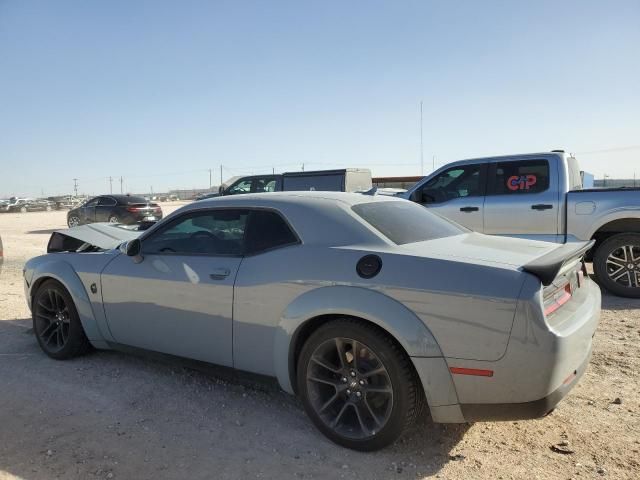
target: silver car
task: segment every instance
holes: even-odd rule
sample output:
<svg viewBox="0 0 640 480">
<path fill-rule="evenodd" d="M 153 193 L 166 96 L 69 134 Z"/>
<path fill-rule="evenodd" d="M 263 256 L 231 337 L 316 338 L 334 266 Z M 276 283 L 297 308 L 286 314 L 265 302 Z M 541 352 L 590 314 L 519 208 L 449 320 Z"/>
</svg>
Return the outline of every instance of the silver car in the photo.
<svg viewBox="0 0 640 480">
<path fill-rule="evenodd" d="M 591 243 L 557 244 L 475 234 L 413 203 L 385 196 L 315 192 L 292 192 L 222 197 L 187 205 L 144 232 L 106 224 L 93 224 L 53 233 L 47 254 L 30 260 L 25 267 L 25 290 L 39 344 L 49 357 L 66 360 L 91 348 L 155 351 L 274 377 L 285 391 L 298 395 L 315 426 L 335 443 L 357 450 L 374 450 L 391 444 L 413 423 L 426 406 L 435 422 L 461 422 L 536 418 L 548 414 L 576 383 L 587 367 L 600 311 L 600 291 L 585 273 L 582 256 Z"/>
</svg>

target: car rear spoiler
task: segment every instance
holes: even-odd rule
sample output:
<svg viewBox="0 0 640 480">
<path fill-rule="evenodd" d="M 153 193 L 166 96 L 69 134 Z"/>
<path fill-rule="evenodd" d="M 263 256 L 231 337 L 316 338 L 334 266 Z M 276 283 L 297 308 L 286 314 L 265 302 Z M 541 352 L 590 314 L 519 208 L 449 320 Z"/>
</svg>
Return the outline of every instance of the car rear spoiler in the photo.
<svg viewBox="0 0 640 480">
<path fill-rule="evenodd" d="M 594 245 L 595 241 L 592 240 L 587 242 L 577 242 L 567 243 L 523 266 L 523 270 L 528 272 L 539 278 L 544 286 L 550 285 L 565 265 L 581 257 Z"/>
</svg>

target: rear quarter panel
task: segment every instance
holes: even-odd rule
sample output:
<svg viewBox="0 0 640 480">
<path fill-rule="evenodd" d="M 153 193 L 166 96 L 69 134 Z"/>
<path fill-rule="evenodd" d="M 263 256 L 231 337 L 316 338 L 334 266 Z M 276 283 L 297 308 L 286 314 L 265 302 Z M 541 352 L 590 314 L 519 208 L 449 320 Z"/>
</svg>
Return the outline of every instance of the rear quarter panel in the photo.
<svg viewBox="0 0 640 480">
<path fill-rule="evenodd" d="M 621 190 L 594 190 L 574 191 L 567 193 L 567 241 L 578 240 L 590 240 L 593 236 L 602 226 L 614 221 L 624 219 L 640 219 L 640 189 Z"/>
</svg>

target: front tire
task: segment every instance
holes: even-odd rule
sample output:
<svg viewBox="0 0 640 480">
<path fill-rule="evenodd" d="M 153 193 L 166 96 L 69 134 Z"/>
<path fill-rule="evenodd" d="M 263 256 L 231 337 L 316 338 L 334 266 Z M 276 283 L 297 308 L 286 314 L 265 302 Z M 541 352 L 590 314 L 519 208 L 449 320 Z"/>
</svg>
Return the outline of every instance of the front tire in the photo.
<svg viewBox="0 0 640 480">
<path fill-rule="evenodd" d="M 304 344 L 298 360 L 297 385 L 305 410 L 317 428 L 332 441 L 347 448 L 363 451 L 378 450 L 391 444 L 399 438 L 409 425 L 413 424 L 420 413 L 423 400 L 423 393 L 416 374 L 406 353 L 383 331 L 362 321 L 346 318 L 327 323 L 316 330 Z"/>
<path fill-rule="evenodd" d="M 632 233 L 625 233 L 612 236 L 603 242 L 597 249 L 593 258 L 593 265 L 597 280 L 601 285 L 615 295 L 632 298 L 640 298 L 640 234 Z"/>
<path fill-rule="evenodd" d="M 72 298 L 65 288 L 58 282 L 54 280 L 47 280 L 39 287 L 34 296 L 32 307 L 33 329 L 40 347 L 49 357 L 59 360 L 69 359 L 86 353 L 90 348 L 90 344 L 85 334 Z"/>
<path fill-rule="evenodd" d="M 80 225 L 80 218 L 77 216 L 73 215 L 68 218 L 68 226 L 71 228 Z"/>
</svg>

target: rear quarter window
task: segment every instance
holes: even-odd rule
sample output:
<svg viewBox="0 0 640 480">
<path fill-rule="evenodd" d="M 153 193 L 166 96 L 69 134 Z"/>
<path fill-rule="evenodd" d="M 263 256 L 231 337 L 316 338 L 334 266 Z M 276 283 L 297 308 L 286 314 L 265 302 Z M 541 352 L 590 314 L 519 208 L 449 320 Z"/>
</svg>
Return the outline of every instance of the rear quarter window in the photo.
<svg viewBox="0 0 640 480">
<path fill-rule="evenodd" d="M 351 207 L 353 212 L 394 243 L 399 245 L 458 235 L 469 231 L 466 228 L 430 212 L 424 207 L 409 201 L 383 201 L 358 204 Z"/>
</svg>

